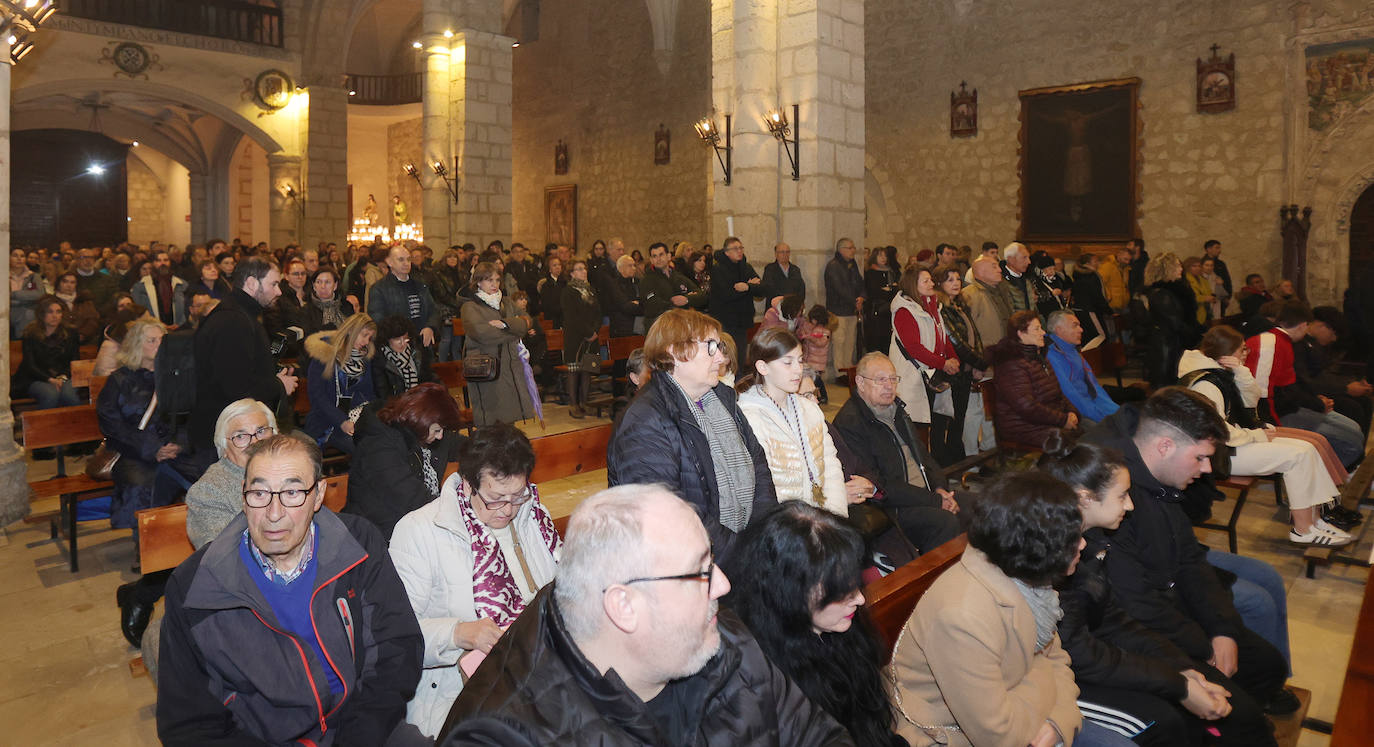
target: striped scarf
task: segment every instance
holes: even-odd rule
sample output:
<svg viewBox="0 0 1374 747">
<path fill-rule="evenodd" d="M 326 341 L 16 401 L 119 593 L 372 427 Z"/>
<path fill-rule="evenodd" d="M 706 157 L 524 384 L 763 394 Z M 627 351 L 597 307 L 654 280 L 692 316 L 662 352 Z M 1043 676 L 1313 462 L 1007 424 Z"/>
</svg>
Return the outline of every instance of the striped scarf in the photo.
<svg viewBox="0 0 1374 747">
<path fill-rule="evenodd" d="M 720 523 L 732 532 L 740 532 L 747 526 L 751 517 L 755 486 L 754 464 L 743 439 L 739 425 L 712 388 L 698 401 L 692 401 L 670 374 L 664 377 L 671 382 L 688 402 L 696 423 L 707 439 L 716 480 L 718 509 Z"/>
</svg>

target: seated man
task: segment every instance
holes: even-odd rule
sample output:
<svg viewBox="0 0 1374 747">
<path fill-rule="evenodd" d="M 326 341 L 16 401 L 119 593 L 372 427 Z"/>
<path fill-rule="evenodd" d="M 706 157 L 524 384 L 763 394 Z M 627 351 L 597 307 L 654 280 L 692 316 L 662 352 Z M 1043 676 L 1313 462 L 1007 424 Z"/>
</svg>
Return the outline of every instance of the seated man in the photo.
<svg viewBox="0 0 1374 747">
<path fill-rule="evenodd" d="M 855 458 L 855 464 L 845 464 L 846 473 L 865 477 L 874 485 L 871 494 L 863 497 L 889 514 L 918 551 L 927 552 L 960 534 L 959 524 L 954 515 L 960 510 L 954 493 L 947 489 L 943 472 L 922 443 L 902 401 L 896 397 L 896 371 L 890 359 L 880 352 L 870 352 L 861 359 L 856 368 L 856 396 L 850 398 L 833 419 L 834 428 Z"/>
<path fill-rule="evenodd" d="M 162 664 L 158 673 L 157 723 L 160 740 L 167 745 L 248 744 L 383 745 L 403 718 L 420 676 L 423 638 L 380 531 L 363 519 L 322 510 L 321 453 L 313 442 L 273 434 L 248 449 L 242 510 L 216 538 L 182 563 L 169 579 L 161 638 Z"/>
<path fill-rule="evenodd" d="M 1259 313 L 1260 308 L 1264 303 L 1274 300 L 1273 296 L 1266 288 L 1264 277 L 1257 273 L 1246 275 L 1245 284 L 1238 292 L 1238 299 L 1240 311 L 1244 318 L 1249 319 Z"/>
<path fill-rule="evenodd" d="M 657 485 L 626 484 L 602 491 L 581 503 L 571 516 L 554 582 L 543 589 L 501 638 L 464 687 L 449 713 L 443 745 L 687 744 L 852 745 L 849 735 L 767 659 L 747 628 L 729 612 L 717 616 L 718 599 L 729 591 L 730 583 L 715 564 L 705 528 L 692 507 Z"/>
<path fill-rule="evenodd" d="M 1087 363 L 1078 349 L 1084 334 L 1081 323 L 1074 312 L 1064 309 L 1049 314 L 1048 323 L 1047 356 L 1064 395 L 1078 412 L 1085 426 L 1092 426 L 1120 408 L 1098 381 L 1092 369 Z"/>
<path fill-rule="evenodd" d="M 1112 550 L 1106 561 L 1106 572 L 1115 596 L 1129 615 L 1167 638 L 1194 659 L 1207 662 L 1229 677 L 1272 714 L 1287 714 L 1299 707 L 1295 696 L 1282 686 L 1286 677 L 1287 621 L 1281 581 L 1275 593 L 1269 582 L 1278 575 L 1263 562 L 1215 551 L 1209 552 L 1196 540 L 1191 523 L 1180 506 L 1181 491 L 1210 468 L 1210 455 L 1229 437 L 1225 422 L 1205 396 L 1177 386 L 1158 390 L 1141 406 L 1127 405 L 1085 435 L 1083 440 L 1120 451 L 1130 472 L 1130 495 L 1134 508 L 1111 536 Z M 1251 603 L 1251 597 L 1268 597 L 1270 614 L 1244 620 L 1237 607 Z M 1214 567 L 1222 567 L 1241 577 L 1228 592 Z"/>
<path fill-rule="evenodd" d="M 1313 320 L 1309 325 L 1307 335 L 1295 344 L 1295 366 L 1298 378 L 1306 382 L 1316 392 L 1333 400 L 1334 410 L 1356 422 L 1368 434 L 1374 409 L 1374 388 L 1363 375 L 1357 376 L 1334 372 L 1334 364 L 1341 354 L 1332 351 L 1338 340 L 1349 337 L 1349 327 L 1344 313 L 1332 306 L 1320 306 L 1313 309 Z"/>
</svg>

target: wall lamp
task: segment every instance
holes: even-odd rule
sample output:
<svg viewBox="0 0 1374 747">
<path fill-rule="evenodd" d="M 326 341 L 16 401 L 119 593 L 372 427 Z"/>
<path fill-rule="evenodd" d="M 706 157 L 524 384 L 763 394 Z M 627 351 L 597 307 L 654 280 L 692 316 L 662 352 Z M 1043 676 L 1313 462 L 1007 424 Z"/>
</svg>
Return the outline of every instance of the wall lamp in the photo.
<svg viewBox="0 0 1374 747">
<path fill-rule="evenodd" d="M 724 148 L 720 145 L 721 133 L 715 125 L 712 117 L 708 116 L 694 124 L 694 129 L 703 142 L 712 147 L 723 170 L 724 177 L 723 181 L 726 186 L 731 185 L 732 159 L 731 132 L 731 115 L 725 114 Z M 722 158 L 722 149 L 725 153 Z"/>
<path fill-rule="evenodd" d="M 448 175 L 447 169 L 442 161 L 436 160 L 431 165 L 434 174 L 442 179 L 453 198 L 456 205 L 459 201 L 457 187 L 458 177 L 455 176 L 451 178 Z"/>
<path fill-rule="evenodd" d="M 413 177 L 422 190 L 424 186 L 416 167 L 413 163 L 409 162 L 403 165 L 403 173 L 408 176 Z"/>
<path fill-rule="evenodd" d="M 799 181 L 799 106 L 795 104 L 792 107 L 792 118 L 797 128 L 790 127 L 786 114 L 780 110 L 775 109 L 770 111 L 765 117 L 765 123 L 770 133 L 783 144 L 792 168 L 792 180 Z"/>
</svg>

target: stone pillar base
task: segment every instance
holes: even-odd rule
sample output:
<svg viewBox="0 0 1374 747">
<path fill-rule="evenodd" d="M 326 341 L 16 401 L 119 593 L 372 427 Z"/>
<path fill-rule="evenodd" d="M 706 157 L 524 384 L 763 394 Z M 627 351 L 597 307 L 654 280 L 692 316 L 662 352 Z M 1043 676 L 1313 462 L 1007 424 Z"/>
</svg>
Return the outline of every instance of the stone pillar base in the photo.
<svg viewBox="0 0 1374 747">
<path fill-rule="evenodd" d="M 27 484 L 27 467 L 23 451 L 17 449 L 0 458 L 0 527 L 4 527 L 28 516 L 30 512 L 29 491 Z"/>
</svg>

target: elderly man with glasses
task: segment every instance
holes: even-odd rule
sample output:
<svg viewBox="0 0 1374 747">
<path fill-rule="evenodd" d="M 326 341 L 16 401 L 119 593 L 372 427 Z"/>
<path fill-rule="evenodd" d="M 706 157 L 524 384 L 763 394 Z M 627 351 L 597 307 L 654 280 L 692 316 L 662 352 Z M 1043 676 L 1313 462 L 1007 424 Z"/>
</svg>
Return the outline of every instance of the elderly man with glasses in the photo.
<svg viewBox="0 0 1374 747">
<path fill-rule="evenodd" d="M 846 473 L 864 477 L 872 483 L 873 491 L 868 501 L 886 512 L 921 552 L 927 552 L 959 534 L 959 504 L 954 493 L 947 489 L 943 472 L 922 443 L 913 424 L 896 392 L 900 379 L 890 359 L 882 353 L 874 352 L 865 355 L 856 366 L 856 396 L 850 398 L 835 416 L 833 426 L 849 449 L 855 463 L 844 465 Z"/>
<path fill-rule="evenodd" d="M 167 583 L 167 613 L 161 631 L 162 664 L 158 673 L 157 723 L 160 740 L 167 745 L 249 744 L 383 745 L 414 728 L 398 729 L 421 672 L 422 635 L 380 532 L 365 519 L 324 510 L 320 449 L 312 442 L 285 435 L 269 435 L 248 448 L 241 498 L 243 510 L 217 537 L 181 564 Z"/>
<path fill-rule="evenodd" d="M 603 491 L 584 501 L 571 516 L 555 581 L 537 595 L 469 680 L 448 715 L 443 745 L 499 744 L 505 747 L 577 744 L 649 744 L 852 745 L 850 736 L 767 659 L 747 628 L 729 612 L 718 612 L 718 599 L 730 591 L 730 583 L 715 563 L 708 534 L 693 508 L 660 485 L 627 484 Z"/>
</svg>

